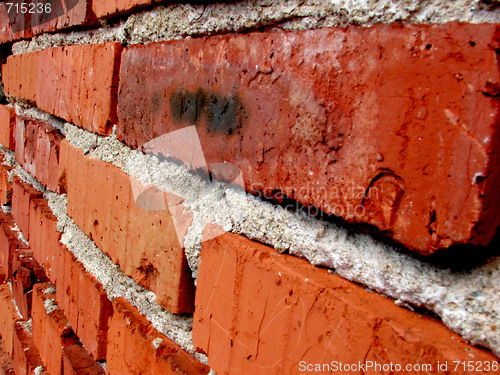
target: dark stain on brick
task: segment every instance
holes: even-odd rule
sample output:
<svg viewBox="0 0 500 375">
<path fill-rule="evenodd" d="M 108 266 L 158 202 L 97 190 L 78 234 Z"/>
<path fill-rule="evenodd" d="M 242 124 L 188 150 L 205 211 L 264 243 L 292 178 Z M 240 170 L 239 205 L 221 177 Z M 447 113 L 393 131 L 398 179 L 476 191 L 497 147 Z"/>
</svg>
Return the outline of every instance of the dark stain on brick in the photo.
<svg viewBox="0 0 500 375">
<path fill-rule="evenodd" d="M 243 108 L 237 95 L 231 95 L 227 97 L 223 97 L 215 94 L 212 94 L 207 97 L 206 103 L 207 121 L 207 128 L 208 132 L 217 133 L 224 133 L 230 135 L 234 134 L 241 126 L 241 115 L 243 112 Z"/>
<path fill-rule="evenodd" d="M 236 133 L 241 126 L 245 117 L 245 112 L 241 101 L 237 95 L 223 96 L 213 92 L 208 92 L 202 89 L 199 89 L 195 92 L 183 90 L 179 90 L 173 93 L 170 98 L 170 105 L 171 115 L 175 121 L 197 125 L 203 117 L 206 120 L 207 132 L 230 135 Z"/>
<path fill-rule="evenodd" d="M 171 97 L 170 100 L 171 113 L 174 119 L 179 122 L 187 122 L 193 124 L 197 124 L 199 121 L 204 109 L 205 101 L 205 94 L 203 90 L 199 89 L 198 91 L 192 92 L 181 90 L 174 92 Z"/>
</svg>

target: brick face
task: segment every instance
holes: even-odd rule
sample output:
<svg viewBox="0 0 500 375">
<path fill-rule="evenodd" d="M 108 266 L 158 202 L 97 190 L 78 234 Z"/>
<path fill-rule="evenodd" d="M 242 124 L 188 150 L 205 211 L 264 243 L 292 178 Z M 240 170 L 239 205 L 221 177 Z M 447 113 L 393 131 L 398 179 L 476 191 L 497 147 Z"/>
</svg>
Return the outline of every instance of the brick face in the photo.
<svg viewBox="0 0 500 375">
<path fill-rule="evenodd" d="M 70 326 L 68 321 L 60 309 L 56 306 L 55 295 L 45 292 L 54 285 L 48 283 L 35 285 L 34 291 L 32 317 L 33 321 L 32 326 L 32 333 L 35 344 L 39 350 L 41 358 L 50 374 L 60 374 L 62 365 L 63 355 L 63 348 L 69 345 L 76 344 L 78 340 Z M 45 303 L 50 307 L 51 310 L 47 310 Z"/>
<path fill-rule="evenodd" d="M 17 322 L 14 327 L 15 333 L 14 342 L 14 369 L 16 375 L 26 375 L 37 374 L 35 370 L 42 370 L 39 374 L 48 374 L 44 369 L 43 363 L 40 357 L 40 354 L 35 344 L 32 336 L 21 322 Z"/>
<path fill-rule="evenodd" d="M 172 220 L 168 211 L 149 211 L 138 208 L 134 201 L 129 177 L 118 168 L 108 163 L 83 155 L 82 151 L 63 141 L 61 145 L 60 163 L 61 169 L 61 181 L 66 181 L 65 189 L 68 199 L 68 214 L 75 222 L 115 263 L 119 264 L 124 273 L 130 276 L 139 284 L 155 292 L 159 303 L 173 313 L 179 313 L 192 311 L 194 288 L 183 249 L 179 244 Z"/>
<path fill-rule="evenodd" d="M 4 346 L 2 340 L 0 340 L 0 372 L 4 375 L 9 375 L 14 374 L 13 364 L 13 360 L 9 354 L 5 351 Z"/>
<path fill-rule="evenodd" d="M 59 144 L 64 137 L 60 132 L 47 123 L 39 121 L 21 118 L 17 118 L 16 125 L 16 136 L 17 146 L 15 151 L 16 161 L 48 189 L 56 192 L 58 185 Z"/>
<path fill-rule="evenodd" d="M 63 347 L 63 368 L 62 373 L 65 375 L 104 375 L 106 373 L 101 365 L 95 362 L 82 345 L 78 344 L 74 344 Z"/>
<path fill-rule="evenodd" d="M 93 10 L 96 16 L 100 18 L 104 18 L 122 13 L 129 12 L 135 8 L 142 6 L 151 5 L 155 3 L 160 3 L 162 0 L 93 0 L 92 5 Z"/>
<path fill-rule="evenodd" d="M 0 335 L 3 341 L 6 352 L 11 356 L 13 355 L 15 330 L 15 323 L 21 319 L 16 310 L 14 304 L 12 294 L 8 285 L 6 284 L 0 284 Z"/>
<path fill-rule="evenodd" d="M 33 289 L 34 285 L 48 280 L 43 269 L 33 256 L 31 250 L 24 246 L 15 249 L 12 260 L 12 270 L 11 279 L 14 299 L 23 319 L 28 320 L 31 316 Z"/>
<path fill-rule="evenodd" d="M 109 43 L 105 44 L 76 46 L 47 49 L 40 52 L 37 88 L 37 104 L 39 108 L 71 122 L 88 130 L 101 134 L 108 134 L 116 120 L 116 95 L 120 56 L 122 47 L 117 43 Z"/>
<path fill-rule="evenodd" d="M 97 360 L 104 360 L 106 357 L 106 348 L 108 337 L 107 331 L 110 317 L 112 313 L 111 304 L 102 286 L 92 275 L 87 272 L 83 266 L 74 256 L 70 251 L 65 250 L 61 258 L 61 264 L 59 268 L 59 276 L 63 278 L 58 281 L 57 299 L 76 333 L 92 356 Z"/>
<path fill-rule="evenodd" d="M 84 267 L 75 257 L 60 241 L 61 234 L 57 231 L 57 221 L 44 198 L 32 200 L 30 215 L 30 223 L 32 236 L 30 244 L 36 259 L 40 262 L 52 283 L 57 286 L 57 301 L 74 330 L 90 353 L 98 360 L 105 359 L 106 353 L 107 330 L 109 317 L 111 313 L 111 304 L 102 286 L 92 275 L 87 272 Z"/>
<path fill-rule="evenodd" d="M 207 162 L 228 162 L 238 165 L 242 171 L 247 190 L 258 195 L 279 191 L 305 205 L 314 205 L 329 214 L 338 215 L 351 222 L 372 224 L 406 246 L 423 254 L 462 243 L 488 244 L 499 223 L 498 174 L 498 106 L 493 87 L 500 78 L 496 55 L 490 46 L 498 43 L 498 25 L 467 25 L 450 23 L 443 25 L 379 25 L 372 27 L 331 28 L 301 32 L 277 32 L 205 37 L 130 47 L 123 53 L 120 81 L 118 138 L 133 147 L 187 125 L 196 125 Z"/>
<path fill-rule="evenodd" d="M 0 205 L 4 205 L 11 202 L 12 189 L 11 184 L 9 180 L 9 173 L 13 168 L 4 164 L 6 158 L 2 155 L 0 155 Z"/>
<path fill-rule="evenodd" d="M 5 94 L 26 99 L 35 102 L 36 100 L 36 88 L 38 76 L 38 62 L 39 52 L 31 52 L 19 55 L 12 55 L 7 58 L 7 62 L 2 66 L 2 79 L 4 86 Z"/>
<path fill-rule="evenodd" d="M 58 280 L 61 276 L 59 267 L 64 249 L 62 244 L 60 243 L 61 233 L 57 231 L 57 219 L 52 213 L 46 201 L 42 196 L 31 200 L 29 212 L 30 247 L 33 252 L 34 257 L 43 268 L 47 276 L 53 283 L 57 285 Z"/>
<path fill-rule="evenodd" d="M 42 194 L 16 176 L 13 180 L 12 187 L 12 215 L 15 221 L 25 238 L 25 239 L 29 240 L 29 231 L 30 209 L 30 202 L 34 199 L 40 198 Z"/>
<path fill-rule="evenodd" d="M 208 355 L 210 367 L 219 375 L 230 374 L 299 374 L 299 362 L 316 363 L 330 363 L 334 361 L 353 363 L 368 361 L 383 363 L 429 363 L 435 366 L 440 362 L 473 358 L 478 361 L 496 361 L 496 356 L 468 345 L 458 336 L 450 333 L 441 322 L 409 311 L 397 306 L 389 299 L 320 269 L 315 268 L 302 259 L 278 253 L 269 247 L 234 234 L 226 234 L 204 243 L 197 287 L 193 334 L 194 344 Z M 453 370 L 448 373 L 461 373 Z"/>
<path fill-rule="evenodd" d="M 8 278 L 12 277 L 12 273 L 15 269 L 13 266 L 13 259 L 17 251 L 21 251 L 27 249 L 26 245 L 20 241 L 14 229 L 15 223 L 11 214 L 0 212 L 0 263 L 1 273 L 3 278 Z"/>
<path fill-rule="evenodd" d="M 14 139 L 15 117 L 15 112 L 14 108 L 4 105 L 0 105 L 0 143 L 7 148 L 13 150 L 14 148 Z"/>
<path fill-rule="evenodd" d="M 148 373 L 153 375 L 168 374 L 176 374 L 195 375 L 208 374 L 209 369 L 191 357 L 167 337 L 157 332 L 140 312 L 124 299 L 120 297 L 113 301 L 114 312 L 110 324 L 107 365 L 107 373 L 111 375 L 140 374 Z M 156 340 L 157 344 L 152 343 Z"/>
</svg>

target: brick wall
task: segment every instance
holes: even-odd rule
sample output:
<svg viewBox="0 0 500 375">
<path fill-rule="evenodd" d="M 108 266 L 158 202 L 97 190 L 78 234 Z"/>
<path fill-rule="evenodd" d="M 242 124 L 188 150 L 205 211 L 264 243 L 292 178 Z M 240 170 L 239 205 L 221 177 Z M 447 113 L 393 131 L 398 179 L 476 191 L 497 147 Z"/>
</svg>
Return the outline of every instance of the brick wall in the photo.
<svg viewBox="0 0 500 375">
<path fill-rule="evenodd" d="M 446 6 L 438 1 L 389 6 L 305 1 L 190 3 L 175 5 L 160 1 L 52 1 L 50 13 L 22 13 L 20 1 L 0 4 L 0 34 L 3 87 L 7 100 L 0 104 L 0 359 L 4 374 L 236 374 L 377 373 L 492 374 L 499 373 L 500 339 L 500 260 L 498 230 L 500 223 L 499 8 L 486 1 Z"/>
</svg>

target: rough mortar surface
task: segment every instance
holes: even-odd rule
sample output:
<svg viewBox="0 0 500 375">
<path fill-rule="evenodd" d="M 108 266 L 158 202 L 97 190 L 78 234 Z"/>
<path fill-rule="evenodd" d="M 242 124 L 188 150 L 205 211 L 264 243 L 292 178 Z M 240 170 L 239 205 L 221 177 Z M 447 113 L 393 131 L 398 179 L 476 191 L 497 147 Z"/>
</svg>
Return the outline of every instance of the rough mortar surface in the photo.
<svg viewBox="0 0 500 375">
<path fill-rule="evenodd" d="M 17 54 L 61 45 L 101 43 L 115 41 L 128 45 L 176 39 L 189 36 L 211 35 L 221 33 L 268 29 L 299 30 L 337 26 L 356 25 L 368 26 L 380 23 L 404 22 L 409 23 L 444 23 L 454 21 L 476 23 L 497 23 L 500 18 L 500 8 L 487 4 L 482 0 L 406 0 L 402 1 L 384 0 L 330 0 L 255 0 L 241 2 L 202 4 L 173 4 L 157 7 L 150 11 L 140 12 L 113 23 L 103 21 L 104 27 L 94 30 L 42 35 L 34 37 L 31 41 L 24 41 L 14 44 L 12 53 Z"/>
<path fill-rule="evenodd" d="M 44 301 L 44 306 L 46 310 L 47 314 L 49 314 L 54 311 L 58 309 L 58 305 L 56 304 L 55 300 L 52 299 L 48 299 Z"/>
</svg>

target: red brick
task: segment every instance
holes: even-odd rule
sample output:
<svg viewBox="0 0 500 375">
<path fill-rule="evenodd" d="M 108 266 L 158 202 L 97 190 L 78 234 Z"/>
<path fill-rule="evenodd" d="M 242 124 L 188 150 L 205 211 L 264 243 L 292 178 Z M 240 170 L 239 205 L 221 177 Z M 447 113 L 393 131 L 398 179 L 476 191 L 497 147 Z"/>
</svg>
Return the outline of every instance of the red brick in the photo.
<svg viewBox="0 0 500 375">
<path fill-rule="evenodd" d="M 32 37 L 32 34 L 29 29 L 29 21 L 27 17 L 23 14 L 19 12 L 14 12 L 15 7 L 10 9 L 10 18 L 9 16 L 8 9 L 3 1 L 0 5 L 0 43 L 4 43 L 16 41 L 20 39 Z M 14 3 L 21 4 L 25 0 L 13 0 L 9 3 Z"/>
<path fill-rule="evenodd" d="M 180 245 L 169 211 L 154 211 L 139 209 L 135 203 L 131 189 L 131 183 L 128 176 L 117 167 L 105 162 L 83 155 L 82 151 L 63 141 L 60 155 L 61 181 L 66 181 L 65 189 L 68 199 L 68 214 L 75 222 L 115 263 L 119 264 L 124 273 L 130 276 L 140 285 L 154 292 L 159 303 L 173 313 L 191 312 L 193 307 L 194 287 L 183 249 Z"/>
<path fill-rule="evenodd" d="M 61 276 L 60 268 L 62 255 L 65 250 L 60 242 L 61 233 L 57 231 L 57 219 L 53 214 L 46 200 L 42 198 L 31 199 L 29 214 L 30 246 L 34 257 L 44 270 L 47 276 L 54 284 L 58 285 L 58 280 Z"/>
<path fill-rule="evenodd" d="M 229 162 L 240 166 L 247 190 L 258 195 L 265 193 L 279 200 L 273 192 L 279 191 L 306 206 L 314 205 L 328 214 L 338 215 L 351 222 L 371 224 L 413 250 L 426 254 L 457 244 L 488 244 L 500 222 L 500 172 L 498 156 L 500 133 L 498 125 L 499 111 L 495 90 L 500 78 L 495 49 L 498 45 L 499 25 L 450 23 L 441 25 L 379 25 L 372 27 L 331 28 L 299 32 L 271 32 L 216 36 L 134 46 L 123 52 L 120 76 L 118 138 L 133 147 L 188 125 L 195 125 L 208 163 Z"/>
<path fill-rule="evenodd" d="M 58 181 L 59 149 L 61 140 L 64 138 L 62 134 L 48 123 L 18 117 L 16 123 L 16 141 L 18 145 L 15 151 L 16 161 L 47 188 L 52 191 L 57 191 Z"/>
<path fill-rule="evenodd" d="M 113 301 L 114 312 L 110 324 L 107 365 L 106 370 L 109 375 L 142 374 L 148 373 L 153 375 L 168 374 L 207 374 L 209 369 L 198 362 L 171 340 L 154 329 L 146 318 L 134 307 L 121 297 Z M 152 341 L 156 341 L 156 346 Z"/>
<path fill-rule="evenodd" d="M 33 287 L 35 284 L 48 281 L 48 280 L 43 269 L 40 265 L 34 258 L 30 249 L 26 248 L 19 248 L 14 251 L 12 262 L 12 285 L 13 295 L 20 313 L 25 320 L 28 320 L 31 316 L 31 311 L 33 291 Z"/>
<path fill-rule="evenodd" d="M 73 123 L 90 131 L 101 134 L 108 134 L 116 121 L 116 101 L 119 65 L 122 46 L 117 43 L 109 43 L 94 45 L 84 45 L 47 49 L 40 52 L 39 63 L 37 93 L 37 107 Z"/>
<path fill-rule="evenodd" d="M 10 202 L 11 200 L 12 189 L 11 184 L 9 180 L 9 173 L 12 169 L 12 167 L 5 164 L 5 157 L 2 155 L 0 155 L 0 205 L 4 205 Z"/>
<path fill-rule="evenodd" d="M 78 261 L 75 257 L 60 241 L 61 234 L 57 230 L 57 221 L 45 199 L 41 198 L 31 201 L 30 222 L 31 239 L 30 244 L 35 258 L 41 265 L 52 283 L 57 286 L 57 301 L 77 335 L 92 355 L 98 360 L 105 359 L 108 321 L 111 313 L 111 304 L 101 284 L 90 274 L 86 271 L 82 263 Z"/>
<path fill-rule="evenodd" d="M 91 9 L 90 1 L 84 0 L 57 0 L 55 1 L 51 1 L 51 9 L 50 13 L 33 13 L 30 20 L 31 30 L 35 35 L 47 32 L 51 32 L 69 28 L 73 28 L 77 26 L 91 26 L 97 24 L 97 20 Z"/>
<path fill-rule="evenodd" d="M 12 263 L 13 265 L 13 258 L 16 252 L 27 249 L 27 246 L 19 240 L 18 234 L 14 229 L 15 223 L 11 214 L 5 213 L 0 211 L 0 267 L 3 278 L 11 278 L 13 270 Z"/>
<path fill-rule="evenodd" d="M 106 357 L 108 323 L 112 310 L 111 304 L 101 284 L 90 274 L 86 271 L 84 267 L 74 256 L 70 251 L 66 250 L 61 257 L 60 278 L 57 287 L 57 300 L 67 317 L 76 333 L 91 355 L 97 360 L 104 360 Z"/>
<path fill-rule="evenodd" d="M 17 176 L 15 176 L 12 185 L 12 215 L 15 221 L 25 238 L 29 241 L 29 227 L 30 207 L 30 203 L 33 199 L 37 199 L 43 195 L 30 185 L 24 182 Z"/>
<path fill-rule="evenodd" d="M 32 336 L 25 326 L 24 322 L 17 322 L 14 327 L 15 332 L 14 341 L 14 353 L 13 357 L 14 361 L 14 369 L 16 375 L 29 375 L 36 374 L 35 370 L 42 369 L 42 371 L 38 374 L 48 374 L 44 369 L 42 361 L 38 350 L 35 344 Z"/>
<path fill-rule="evenodd" d="M 36 88 L 38 76 L 38 61 L 39 52 L 32 52 L 19 55 L 12 55 L 7 58 L 7 62 L 3 65 L 2 72 L 2 78 L 4 86 L 4 90 L 6 94 L 16 97 L 24 98 L 34 102 L 36 101 Z"/>
<path fill-rule="evenodd" d="M 116 15 L 130 12 L 135 9 L 142 6 L 146 6 L 154 4 L 161 3 L 161 0 L 93 0 L 92 5 L 93 10 L 95 14 L 98 18 L 104 18 Z"/>
<path fill-rule="evenodd" d="M 0 335 L 4 343 L 6 352 L 11 356 L 13 355 L 13 351 L 14 337 L 15 334 L 14 329 L 15 323 L 21 319 L 15 307 L 12 295 L 10 288 L 8 284 L 0 284 Z"/>
<path fill-rule="evenodd" d="M 204 243 L 197 287 L 193 334 L 194 345 L 207 353 L 210 367 L 219 375 L 230 374 L 290 374 L 299 372 L 299 362 L 316 363 L 329 363 L 336 361 L 349 364 L 368 361 L 403 364 L 449 362 L 456 360 L 495 361 L 496 357 L 490 353 L 466 344 L 462 338 L 451 332 L 439 321 L 396 306 L 392 300 L 363 288 L 323 269 L 315 268 L 303 259 L 278 253 L 269 247 L 234 234 L 225 234 Z M 448 373 L 461 373 L 452 370 Z"/>
<path fill-rule="evenodd" d="M 62 373 L 65 375 L 103 375 L 106 373 L 100 364 L 96 363 L 92 356 L 88 353 L 82 345 L 78 344 L 74 344 L 63 347 L 63 369 Z"/>
<path fill-rule="evenodd" d="M 0 374 L 5 375 L 9 375 L 14 374 L 13 364 L 13 360 L 11 356 L 5 351 L 4 345 L 2 340 L 0 340 Z"/>
<path fill-rule="evenodd" d="M 7 148 L 13 150 L 15 145 L 14 140 L 14 134 L 15 120 L 16 116 L 15 109 L 6 105 L 0 105 L 0 143 Z"/>
<path fill-rule="evenodd" d="M 79 342 L 63 313 L 59 308 L 55 299 L 55 293 L 50 293 L 54 285 L 50 283 L 44 283 L 38 284 L 34 287 L 32 313 L 32 334 L 35 344 L 39 351 L 42 361 L 46 366 L 47 371 L 51 374 L 60 374 L 63 360 L 63 347 Z M 49 306 L 51 310 L 47 310 L 45 303 Z"/>
</svg>

